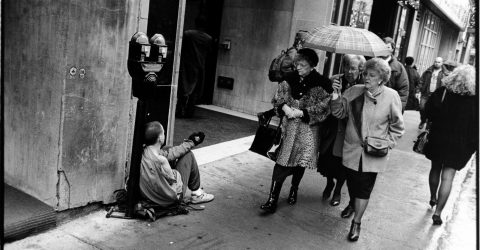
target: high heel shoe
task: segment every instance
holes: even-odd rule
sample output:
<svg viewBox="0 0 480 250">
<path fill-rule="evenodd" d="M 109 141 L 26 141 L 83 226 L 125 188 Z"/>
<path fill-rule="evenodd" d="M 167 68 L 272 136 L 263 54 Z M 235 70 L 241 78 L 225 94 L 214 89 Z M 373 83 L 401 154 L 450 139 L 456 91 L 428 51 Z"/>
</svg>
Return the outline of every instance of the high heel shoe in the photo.
<svg viewBox="0 0 480 250">
<path fill-rule="evenodd" d="M 432 214 L 433 225 L 441 225 L 443 222 L 440 216 L 441 215 L 438 215 L 434 214 L 433 216 Z"/>
<path fill-rule="evenodd" d="M 338 206 L 340 204 L 341 198 L 341 194 L 336 194 L 334 193 L 333 197 L 330 203 L 331 206 Z"/>
<path fill-rule="evenodd" d="M 348 235 L 348 239 L 351 241 L 357 241 L 359 238 L 361 227 L 361 223 L 356 223 L 353 219 L 352 221 L 351 228 L 349 233 Z"/>
<path fill-rule="evenodd" d="M 430 205 L 433 210 L 433 207 L 437 205 L 437 200 L 435 199 L 431 199 L 429 202 Z"/>
</svg>

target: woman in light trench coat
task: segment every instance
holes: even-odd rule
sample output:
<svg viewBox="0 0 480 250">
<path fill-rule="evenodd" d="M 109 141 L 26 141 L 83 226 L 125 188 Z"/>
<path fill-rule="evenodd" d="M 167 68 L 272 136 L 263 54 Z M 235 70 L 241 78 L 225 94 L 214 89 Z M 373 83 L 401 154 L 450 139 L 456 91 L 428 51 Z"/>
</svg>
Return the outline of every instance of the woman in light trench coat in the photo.
<svg viewBox="0 0 480 250">
<path fill-rule="evenodd" d="M 355 213 L 348 237 L 352 242 L 359 239 L 361 219 L 366 208 L 378 173 L 383 172 L 386 168 L 390 152 L 404 132 L 404 125 L 402 113 L 402 105 L 398 93 L 394 90 L 383 85 L 390 79 L 391 70 L 387 62 L 379 58 L 372 58 L 365 65 L 364 80 L 365 84 L 355 85 L 348 89 L 341 95 L 340 86 L 334 83 L 331 105 L 332 114 L 339 119 L 348 117 L 342 155 L 342 161 L 347 173 L 347 185 L 350 194 L 355 197 L 349 197 L 354 200 L 354 206 Z M 387 139 L 389 152 L 386 156 L 380 157 L 367 154 L 363 147 L 366 136 Z"/>
</svg>

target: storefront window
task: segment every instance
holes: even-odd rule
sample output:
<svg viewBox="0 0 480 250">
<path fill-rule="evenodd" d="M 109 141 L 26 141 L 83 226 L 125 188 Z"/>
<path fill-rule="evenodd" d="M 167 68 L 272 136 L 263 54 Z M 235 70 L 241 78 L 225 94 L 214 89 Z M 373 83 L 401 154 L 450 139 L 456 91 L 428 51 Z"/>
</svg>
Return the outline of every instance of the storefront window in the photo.
<svg viewBox="0 0 480 250">
<path fill-rule="evenodd" d="M 368 29 L 369 25 L 371 12 L 373 1 L 374 0 L 355 0 L 353 3 L 349 26 L 359 28 Z"/>
</svg>

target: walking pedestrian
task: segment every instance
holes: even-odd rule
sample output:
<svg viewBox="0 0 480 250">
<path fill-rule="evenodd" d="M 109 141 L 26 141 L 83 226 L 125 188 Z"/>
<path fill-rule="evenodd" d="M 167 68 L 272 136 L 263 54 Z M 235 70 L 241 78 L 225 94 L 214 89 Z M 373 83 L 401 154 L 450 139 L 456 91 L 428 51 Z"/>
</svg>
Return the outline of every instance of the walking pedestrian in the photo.
<svg viewBox="0 0 480 250">
<path fill-rule="evenodd" d="M 436 204 L 436 208 L 432 218 L 434 225 L 442 225 L 441 214 L 449 196 L 456 171 L 463 169 L 474 153 L 477 149 L 478 131 L 478 124 L 476 107 L 475 82 L 475 78 L 476 72 L 474 67 L 469 65 L 458 66 L 449 76 L 444 77 L 442 81 L 444 85 L 433 92 L 425 105 L 425 115 L 431 125 L 428 136 L 428 142 L 425 148 L 425 154 L 427 158 L 431 160 L 431 169 L 429 174 L 430 200 L 430 204 L 433 208 Z"/>
<path fill-rule="evenodd" d="M 285 58 L 281 63 L 283 68 L 293 69 L 296 67 L 293 64 L 295 58 L 298 51 L 303 48 L 303 44 L 308 35 L 307 31 L 300 30 L 296 34 L 292 47 L 288 48 L 286 52 L 288 54 Z M 271 109 L 266 111 L 257 113 L 258 120 L 260 125 L 265 125 L 269 119 L 275 116 L 275 109 Z M 293 75 L 299 74 L 294 70 L 292 72 L 288 71 L 288 72 L 282 71 L 283 79 L 277 83 L 279 83 Z"/>
<path fill-rule="evenodd" d="M 176 116 L 180 118 L 191 118 L 194 114 L 194 107 L 198 99 L 202 97 L 204 88 L 205 72 L 205 67 L 208 54 L 213 49 L 213 38 L 205 32 L 207 27 L 206 17 L 200 16 L 195 19 L 196 29 L 186 30 L 183 35 L 179 77 L 178 95 L 177 109 Z"/>
<path fill-rule="evenodd" d="M 349 241 L 359 240 L 361 221 L 368 204 L 378 173 L 385 171 L 390 152 L 404 132 L 404 123 L 401 111 L 402 107 L 400 98 L 397 92 L 385 85 L 389 80 L 391 72 L 388 64 L 384 59 L 374 58 L 365 62 L 364 85 L 353 85 L 342 94 L 339 85 L 334 85 L 331 104 L 332 114 L 339 119 L 347 118 L 347 123 L 342 155 L 342 161 L 347 173 L 347 186 L 352 199 L 354 199 L 354 216 L 348 236 Z M 378 148 L 383 154 L 373 152 L 372 148 Z"/>
<path fill-rule="evenodd" d="M 272 101 L 276 112 L 282 119 L 282 139 L 278 150 L 278 154 L 272 176 L 272 181 L 268 199 L 260 208 L 269 213 L 274 213 L 277 207 L 277 203 L 283 183 L 287 176 L 292 175 L 291 187 L 287 201 L 290 205 L 294 205 L 297 201 L 297 194 L 300 183 L 306 168 L 314 169 L 317 166 L 320 122 L 324 121 L 330 113 L 329 100 L 330 102 L 330 94 L 333 90 L 330 80 L 317 72 L 314 67 L 318 64 L 319 59 L 315 51 L 308 48 L 304 48 L 299 50 L 295 60 L 296 70 L 298 74 L 280 83 Z"/>
<path fill-rule="evenodd" d="M 330 206 L 336 206 L 340 204 L 341 198 L 341 190 L 346 178 L 344 169 L 342 163 L 342 148 L 345 135 L 346 119 L 341 120 L 336 118 L 332 114 L 322 123 L 321 134 L 321 143 L 318 164 L 318 171 L 327 178 L 327 184 L 323 192 L 323 200 L 329 199 L 333 189 L 333 196 L 330 202 Z M 340 85 L 342 94 L 347 89 L 356 84 L 363 84 L 363 68 L 366 61 L 364 57 L 360 55 L 347 54 L 342 57 L 342 63 L 343 73 L 335 75 L 331 78 L 333 85 Z M 351 207 L 350 214 L 342 215 L 349 217 L 353 212 L 353 201 L 350 200 Z"/>
<path fill-rule="evenodd" d="M 387 61 L 391 69 L 391 73 L 390 80 L 384 84 L 389 87 L 397 91 L 400 97 L 402 104 L 402 115 L 403 113 L 408 99 L 409 91 L 409 82 L 407 73 L 403 65 L 396 59 L 395 54 L 396 45 L 393 39 L 389 37 L 385 37 L 383 40 L 387 46 L 390 50 L 391 54 L 386 57 L 381 57 Z"/>
<path fill-rule="evenodd" d="M 435 90 L 441 86 L 441 81 L 444 76 L 448 74 L 448 70 L 446 68 L 443 64 L 443 60 L 441 57 L 437 57 L 434 62 L 434 64 L 427 69 L 422 75 L 420 79 L 420 84 L 419 86 L 421 95 L 420 106 L 420 116 L 421 120 L 418 129 L 423 129 L 424 125 L 426 124 L 425 105 L 429 97 Z"/>
<path fill-rule="evenodd" d="M 405 60 L 405 70 L 406 70 L 409 82 L 409 93 L 407 103 L 405 109 L 408 110 L 418 110 L 419 105 L 419 101 L 417 98 L 419 91 L 420 91 L 418 87 L 419 85 L 420 76 L 416 68 L 413 67 L 414 59 L 413 57 L 406 57 Z"/>
</svg>

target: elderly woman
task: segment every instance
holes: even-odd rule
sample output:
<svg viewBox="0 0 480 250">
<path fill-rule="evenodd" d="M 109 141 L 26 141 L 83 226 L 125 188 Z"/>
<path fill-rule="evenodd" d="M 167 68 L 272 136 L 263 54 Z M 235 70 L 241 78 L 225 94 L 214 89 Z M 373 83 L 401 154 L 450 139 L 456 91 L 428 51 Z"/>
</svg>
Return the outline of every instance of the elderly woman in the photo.
<svg viewBox="0 0 480 250">
<path fill-rule="evenodd" d="M 345 181 L 345 174 L 343 170 L 342 159 L 341 160 L 344 136 L 345 132 L 346 120 L 340 120 L 330 115 L 323 123 L 322 127 L 320 152 L 318 164 L 318 171 L 327 178 L 327 184 L 323 192 L 323 199 L 326 200 L 330 197 L 333 189 L 333 196 L 330 202 L 331 207 L 340 205 L 342 187 Z M 332 76 L 331 80 L 335 84 L 341 84 L 341 90 L 342 94 L 347 89 L 356 84 L 363 84 L 363 77 L 362 72 L 366 61 L 364 57 L 360 55 L 347 54 L 342 57 L 343 65 L 342 63 L 343 73 Z M 353 212 L 353 202 L 351 199 L 349 204 L 342 214 L 344 218 L 350 217 Z M 334 181 L 336 178 L 336 184 Z"/>
<path fill-rule="evenodd" d="M 428 138 L 428 142 L 425 148 L 425 154 L 427 158 L 431 160 L 431 168 L 429 176 L 429 182 L 431 198 L 430 203 L 432 207 L 437 206 L 432 218 L 434 225 L 442 225 L 441 214 L 450 194 L 453 179 L 457 171 L 463 169 L 477 148 L 478 128 L 476 105 L 477 98 L 475 94 L 475 67 L 468 65 L 464 65 L 457 68 L 447 76 L 442 79 L 444 87 L 438 88 L 431 96 L 427 102 L 425 108 L 425 113 L 427 118 L 431 123 Z M 440 178 L 441 183 L 439 188 Z"/>
<path fill-rule="evenodd" d="M 318 147 L 319 139 L 319 123 L 325 119 L 330 113 L 329 100 L 330 102 L 330 94 L 333 90 L 329 79 L 319 74 L 314 68 L 318 63 L 319 59 L 315 51 L 311 49 L 305 48 L 299 50 L 295 59 L 295 66 L 298 74 L 280 83 L 272 101 L 277 114 L 282 117 L 282 140 L 278 150 L 278 154 L 272 177 L 272 181 L 268 201 L 260 207 L 267 212 L 272 213 L 276 211 L 277 203 L 283 183 L 287 176 L 292 175 L 291 187 L 289 195 L 287 200 L 290 205 L 294 205 L 297 200 L 297 191 L 306 168 L 316 168 L 317 164 Z"/>
<path fill-rule="evenodd" d="M 342 153 L 342 163 L 346 169 L 347 185 L 351 199 L 354 199 L 354 216 L 348 237 L 351 241 L 359 240 L 361 220 L 368 203 L 378 173 L 385 170 L 391 149 L 396 145 L 396 141 L 403 135 L 404 128 L 401 99 L 396 91 L 383 85 L 389 81 L 391 71 L 386 61 L 378 58 L 373 58 L 366 62 L 364 74 L 364 85 L 353 85 L 342 94 L 340 84 L 333 84 L 334 91 L 331 103 L 332 114 L 339 119 L 348 118 L 347 122 Z"/>
</svg>

